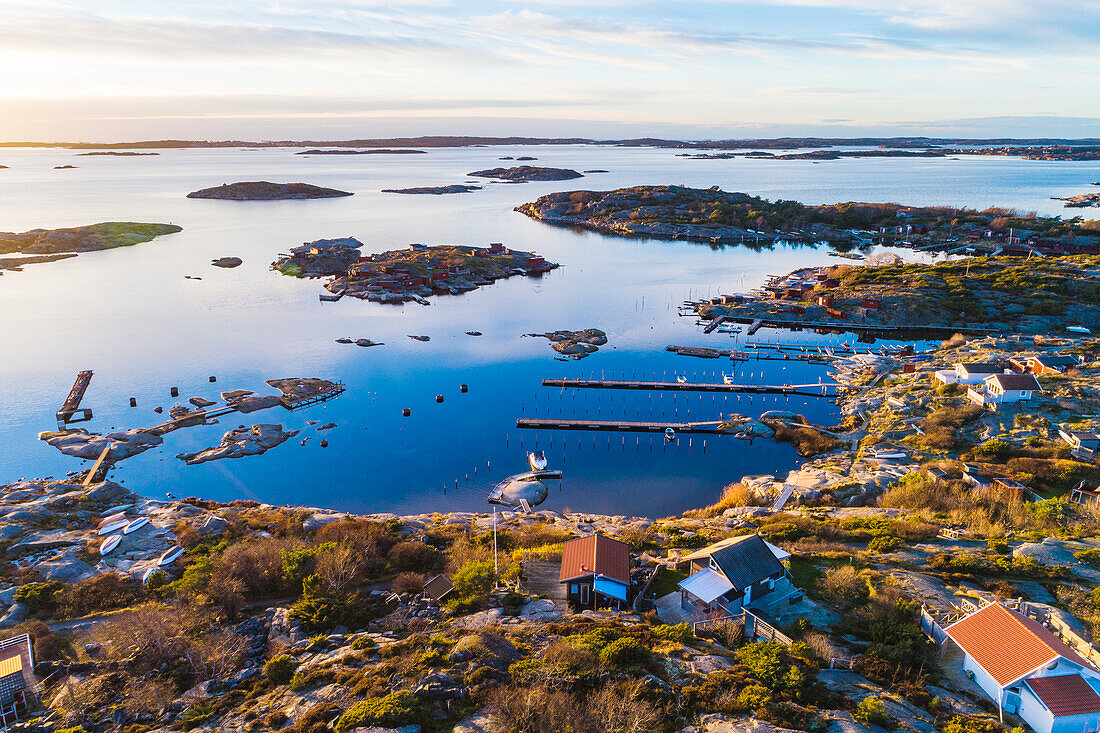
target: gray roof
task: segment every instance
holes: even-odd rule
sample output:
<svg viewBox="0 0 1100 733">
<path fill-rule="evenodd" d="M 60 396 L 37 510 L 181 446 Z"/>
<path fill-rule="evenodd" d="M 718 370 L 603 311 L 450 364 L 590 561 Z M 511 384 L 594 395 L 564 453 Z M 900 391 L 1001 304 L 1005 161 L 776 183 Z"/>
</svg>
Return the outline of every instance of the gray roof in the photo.
<svg viewBox="0 0 1100 733">
<path fill-rule="evenodd" d="M 1072 355 L 1067 354 L 1061 355 L 1053 355 L 1048 354 L 1031 357 L 1031 358 L 1047 367 L 1071 367 L 1079 365 L 1078 359 Z"/>
<path fill-rule="evenodd" d="M 986 379 L 995 381 L 1005 390 L 1043 391 L 1041 387 L 1033 375 L 1029 374 L 996 374 Z"/>
<path fill-rule="evenodd" d="M 711 557 L 725 576 L 736 589 L 742 590 L 764 579 L 783 572 L 783 566 L 760 536 L 756 534 L 750 538 L 713 553 Z"/>
<path fill-rule="evenodd" d="M 961 365 L 967 373 L 972 374 L 980 374 L 978 373 L 991 374 L 1001 372 L 1003 368 L 1001 364 L 996 362 L 977 362 L 973 363 L 962 363 Z"/>
</svg>

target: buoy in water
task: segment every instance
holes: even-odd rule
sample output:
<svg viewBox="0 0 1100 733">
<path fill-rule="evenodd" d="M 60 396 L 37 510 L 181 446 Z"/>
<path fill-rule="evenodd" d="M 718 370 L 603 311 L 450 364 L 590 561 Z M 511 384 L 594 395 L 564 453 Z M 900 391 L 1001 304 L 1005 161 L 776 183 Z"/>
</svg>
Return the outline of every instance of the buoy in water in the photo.
<svg viewBox="0 0 1100 733">
<path fill-rule="evenodd" d="M 179 395 L 179 391 L 178 387 L 171 387 L 170 390 L 170 395 L 173 397 L 178 397 Z"/>
<path fill-rule="evenodd" d="M 214 383 L 217 381 L 215 376 L 211 376 L 208 378 L 210 383 Z"/>
<path fill-rule="evenodd" d="M 129 403 L 130 407 L 136 407 L 137 403 L 136 398 L 132 397 L 129 398 Z"/>
<path fill-rule="evenodd" d="M 435 397 L 435 401 L 438 403 L 442 403 L 444 400 L 444 396 L 441 394 L 437 394 Z"/>
<path fill-rule="evenodd" d="M 320 447 L 325 448 L 329 445 L 327 439 L 321 439 L 319 443 Z"/>
<path fill-rule="evenodd" d="M 404 417 L 409 417 L 411 414 L 411 409 L 409 408 L 405 408 L 401 411 Z"/>
<path fill-rule="evenodd" d="M 468 385 L 464 384 L 460 385 L 460 392 L 463 393 L 467 393 L 468 391 Z"/>
</svg>

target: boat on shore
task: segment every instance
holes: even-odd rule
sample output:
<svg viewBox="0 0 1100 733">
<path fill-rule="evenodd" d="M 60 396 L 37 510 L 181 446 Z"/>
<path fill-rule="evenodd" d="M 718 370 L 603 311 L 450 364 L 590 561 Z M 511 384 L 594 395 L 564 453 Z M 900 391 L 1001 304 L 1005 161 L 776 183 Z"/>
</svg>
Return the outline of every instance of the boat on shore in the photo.
<svg viewBox="0 0 1100 733">
<path fill-rule="evenodd" d="M 130 522 L 124 517 L 101 525 L 96 533 L 101 536 L 109 535 L 127 526 Z"/>
<path fill-rule="evenodd" d="M 178 546 L 174 546 L 163 553 L 161 557 L 157 561 L 158 566 L 163 567 L 170 565 L 177 559 L 184 554 L 184 548 Z"/>
<path fill-rule="evenodd" d="M 129 523 L 123 530 L 123 535 L 128 535 L 148 525 L 149 521 L 149 517 L 141 517 Z"/>
<path fill-rule="evenodd" d="M 112 552 L 119 545 L 122 540 L 122 535 L 116 534 L 109 537 L 101 544 L 99 552 L 101 556 L 105 556 Z"/>
</svg>

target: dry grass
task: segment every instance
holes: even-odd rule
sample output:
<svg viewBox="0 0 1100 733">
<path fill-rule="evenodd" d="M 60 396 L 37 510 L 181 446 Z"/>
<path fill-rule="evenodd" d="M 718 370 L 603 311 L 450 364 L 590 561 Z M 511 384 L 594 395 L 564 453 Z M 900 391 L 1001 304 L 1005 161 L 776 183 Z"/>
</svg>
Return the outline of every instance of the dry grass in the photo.
<svg viewBox="0 0 1100 733">
<path fill-rule="evenodd" d="M 764 501 L 752 489 L 740 483 L 732 483 L 724 488 L 722 498 L 714 504 L 698 509 L 688 510 L 682 515 L 686 518 L 699 519 L 715 517 L 721 515 L 726 509 L 747 506 L 764 506 Z"/>
</svg>

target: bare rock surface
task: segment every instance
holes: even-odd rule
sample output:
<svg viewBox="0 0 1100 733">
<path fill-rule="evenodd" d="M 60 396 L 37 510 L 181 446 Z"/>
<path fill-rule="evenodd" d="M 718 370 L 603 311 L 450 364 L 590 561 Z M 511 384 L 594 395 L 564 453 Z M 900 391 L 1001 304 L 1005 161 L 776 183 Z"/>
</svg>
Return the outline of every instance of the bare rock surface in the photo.
<svg viewBox="0 0 1100 733">
<path fill-rule="evenodd" d="M 224 458 L 237 458 L 252 455 L 259 455 L 297 435 L 298 431 L 284 431 L 282 425 L 270 424 L 258 424 L 250 427 L 240 427 L 229 431 L 223 436 L 221 444 L 195 453 L 181 453 L 176 456 L 189 465 L 197 464 Z"/>
</svg>

